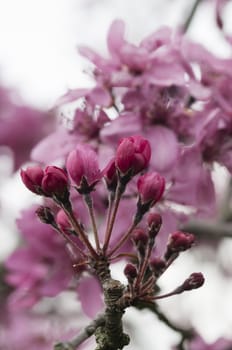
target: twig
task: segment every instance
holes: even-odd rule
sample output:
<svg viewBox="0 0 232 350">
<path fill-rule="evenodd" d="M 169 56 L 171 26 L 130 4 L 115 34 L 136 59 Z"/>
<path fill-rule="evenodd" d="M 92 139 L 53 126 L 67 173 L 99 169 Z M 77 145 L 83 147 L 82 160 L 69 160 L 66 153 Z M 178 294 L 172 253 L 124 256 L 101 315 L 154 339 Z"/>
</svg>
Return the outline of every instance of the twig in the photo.
<svg viewBox="0 0 232 350">
<path fill-rule="evenodd" d="M 172 323 L 159 309 L 157 305 L 153 302 L 138 302 L 135 306 L 136 308 L 141 309 L 148 309 L 154 313 L 158 318 L 161 321 L 165 324 L 171 329 L 178 333 L 180 333 L 183 339 L 190 339 L 193 335 L 193 331 L 190 329 L 184 329 Z"/>
<path fill-rule="evenodd" d="M 184 33 L 186 33 L 188 30 L 190 26 L 190 24 L 191 24 L 195 14 L 196 14 L 197 9 L 200 4 L 202 0 L 195 0 L 195 2 L 194 2 L 192 7 L 182 27 Z"/>
<path fill-rule="evenodd" d="M 104 325 L 105 323 L 105 316 L 102 314 L 101 314 L 93 321 L 82 331 L 75 337 L 71 340 L 67 342 L 60 342 L 56 344 L 55 343 L 54 350 L 74 350 L 82 343 L 94 334 L 97 328 Z"/>
<path fill-rule="evenodd" d="M 232 224 L 230 223 L 222 223 L 218 222 L 214 223 L 206 221 L 192 221 L 182 226 L 181 229 L 183 230 L 194 234 L 200 238 L 215 239 L 228 238 L 232 238 Z"/>
</svg>

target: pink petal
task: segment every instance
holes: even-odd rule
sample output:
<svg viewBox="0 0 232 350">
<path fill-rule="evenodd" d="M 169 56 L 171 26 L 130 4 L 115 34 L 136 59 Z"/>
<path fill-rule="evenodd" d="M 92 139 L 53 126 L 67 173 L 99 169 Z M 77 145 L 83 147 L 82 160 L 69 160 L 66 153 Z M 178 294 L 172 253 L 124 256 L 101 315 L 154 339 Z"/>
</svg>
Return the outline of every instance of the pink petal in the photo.
<svg viewBox="0 0 232 350">
<path fill-rule="evenodd" d="M 95 277 L 91 276 L 87 277 L 85 277 L 80 280 L 80 283 L 77 289 L 82 308 L 86 315 L 91 318 L 94 318 L 99 311 L 103 308 L 102 293 L 102 291 L 99 283 Z"/>
<path fill-rule="evenodd" d="M 108 33 L 107 43 L 109 51 L 112 55 L 118 55 L 119 50 L 121 49 L 124 43 L 125 24 L 124 23 L 122 20 L 115 20 L 111 25 L 111 26 Z"/>
<path fill-rule="evenodd" d="M 165 127 L 161 126 L 156 126 L 147 131 L 143 136 L 147 137 L 151 145 L 152 153 L 151 166 L 157 171 L 162 173 L 167 172 L 172 169 L 176 162 L 178 158 L 179 154 L 179 147 L 177 138 L 173 131 Z"/>
</svg>

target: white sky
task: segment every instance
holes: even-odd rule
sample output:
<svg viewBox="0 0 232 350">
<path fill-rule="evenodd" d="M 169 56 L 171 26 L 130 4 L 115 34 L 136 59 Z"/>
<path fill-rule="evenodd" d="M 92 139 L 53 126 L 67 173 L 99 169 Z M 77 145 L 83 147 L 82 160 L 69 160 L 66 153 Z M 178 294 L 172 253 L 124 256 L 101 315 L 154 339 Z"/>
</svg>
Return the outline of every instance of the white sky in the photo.
<svg viewBox="0 0 232 350">
<path fill-rule="evenodd" d="M 17 87 L 28 101 L 39 106 L 51 107 L 56 99 L 69 87 L 75 87 L 87 84 L 82 72 L 84 66 L 83 61 L 76 53 L 77 44 L 87 44 L 101 51 L 105 48 L 105 39 L 107 30 L 112 20 L 119 17 L 126 20 L 129 37 L 135 40 L 144 36 L 157 28 L 162 24 L 171 25 L 179 24 L 185 16 L 190 0 L 76 0 L 0 0 L 0 79 L 13 87 Z M 207 2 L 198 13 L 191 29 L 190 34 L 218 52 L 226 53 L 228 49 L 220 38 L 220 34 L 214 29 L 212 12 Z"/>
</svg>

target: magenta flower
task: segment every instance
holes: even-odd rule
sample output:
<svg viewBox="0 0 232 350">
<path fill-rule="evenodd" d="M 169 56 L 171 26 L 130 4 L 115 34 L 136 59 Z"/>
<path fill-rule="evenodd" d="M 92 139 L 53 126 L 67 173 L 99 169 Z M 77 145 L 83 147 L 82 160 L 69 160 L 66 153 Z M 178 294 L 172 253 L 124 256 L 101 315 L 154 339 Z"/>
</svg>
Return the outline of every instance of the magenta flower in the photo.
<svg viewBox="0 0 232 350">
<path fill-rule="evenodd" d="M 1 126 L 0 131 L 0 146 L 4 146 L 10 149 L 14 163 L 14 169 L 18 169 L 25 161 L 28 161 L 32 147 L 38 143 L 43 137 L 45 137 L 52 128 L 54 119 L 52 114 L 34 109 L 24 105 L 23 106 L 21 100 L 16 102 L 20 102 L 20 106 L 14 103 L 9 96 L 3 101 L 0 95 L 0 122 Z M 30 131 L 25 133 L 25 126 Z"/>
<path fill-rule="evenodd" d="M 100 171 L 96 154 L 92 148 L 86 145 L 79 145 L 76 149 L 69 154 L 66 164 L 67 169 L 70 176 L 74 183 L 80 191 L 89 192 L 87 191 L 92 191 L 97 182 L 101 179 L 102 175 L 101 171 Z"/>
<path fill-rule="evenodd" d="M 40 222 L 34 212 L 36 207 L 32 207 L 22 213 L 21 217 L 17 222 L 25 243 L 24 246 L 15 250 L 5 263 L 8 271 L 7 276 L 7 282 L 15 288 L 9 299 L 9 303 L 12 308 L 21 308 L 30 307 L 43 297 L 48 296 L 54 296 L 67 288 L 74 274 L 71 260 L 65 248 L 65 243 L 63 239 L 57 235 L 51 227 Z"/>
<path fill-rule="evenodd" d="M 148 173 L 143 175 L 139 177 L 137 184 L 137 186 L 140 197 L 142 203 L 146 203 L 151 202 L 151 205 L 153 205 L 160 200 L 163 194 L 165 187 L 165 179 L 159 174 L 155 172 L 151 172 L 153 173 Z"/>
<path fill-rule="evenodd" d="M 28 189 L 33 192 L 37 194 L 42 194 L 42 189 L 41 189 L 43 177 L 44 177 L 44 171 L 39 166 L 35 166 L 33 167 L 29 167 L 25 170 L 21 170 L 20 174 L 23 182 Z"/>
<path fill-rule="evenodd" d="M 138 135 L 133 136 L 122 139 L 119 145 L 116 152 L 115 163 L 116 166 L 122 174 L 126 174 L 129 170 L 134 175 L 147 168 L 151 157 L 151 148 L 149 142 L 145 139 Z"/>
</svg>

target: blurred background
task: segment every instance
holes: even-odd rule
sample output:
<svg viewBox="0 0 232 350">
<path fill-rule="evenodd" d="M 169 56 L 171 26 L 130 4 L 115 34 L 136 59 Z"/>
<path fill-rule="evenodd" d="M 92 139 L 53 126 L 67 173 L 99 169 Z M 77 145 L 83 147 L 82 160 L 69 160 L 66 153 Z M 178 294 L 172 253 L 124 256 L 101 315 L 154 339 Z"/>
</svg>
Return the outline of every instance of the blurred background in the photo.
<svg viewBox="0 0 232 350">
<path fill-rule="evenodd" d="M 186 0 L 41 0 L 0 0 L 0 86 L 5 89 L 12 103 L 29 106 L 43 113 L 50 113 L 57 99 L 70 88 L 90 86 L 91 82 L 86 74 L 89 63 L 79 56 L 77 51 L 78 45 L 83 44 L 94 48 L 99 52 L 106 53 L 106 34 L 111 23 L 116 17 L 125 20 L 127 27 L 127 37 L 135 43 L 164 24 L 173 27 L 181 26 L 188 15 L 194 1 Z M 168 290 L 185 276 L 193 271 L 202 271 L 207 279 L 205 287 L 198 291 L 160 302 L 162 309 L 170 314 L 173 320 L 178 319 L 180 308 L 182 313 L 182 319 L 188 319 L 190 313 L 194 326 L 201 331 L 207 341 L 214 341 L 219 336 L 231 337 L 232 321 L 231 306 L 232 283 L 220 273 L 220 268 L 210 263 L 215 257 L 205 248 L 206 259 L 196 252 L 192 255 L 186 253 L 165 275 L 161 283 Z M 26 207 L 35 200 L 34 196 L 21 185 L 17 171 L 12 176 L 13 164 L 9 151 L 0 147 L 0 258 L 2 262 L 12 251 L 17 243 L 17 232 L 14 222 L 21 209 Z M 167 336 L 166 328 L 147 312 L 128 311 L 127 320 L 129 327 L 134 327 L 135 341 L 130 348 L 135 350 L 144 348 L 144 339 L 146 339 L 146 348 L 163 349 L 178 337 L 170 331 Z M 215 26 L 214 9 L 211 1 L 202 1 L 187 34 L 193 39 L 203 44 L 218 56 L 225 57 L 231 54 L 231 50 Z M 223 266 L 232 266 L 232 242 L 227 239 L 222 242 L 217 254 Z M 225 17 L 229 32 L 231 23 L 232 6 L 228 6 Z M 0 105 L 0 130 L 4 119 Z M 25 133 L 30 132 L 25 123 Z M 159 333 L 159 341 L 155 336 Z M 150 327 L 141 327 L 145 324 Z"/>
</svg>

